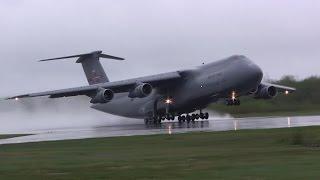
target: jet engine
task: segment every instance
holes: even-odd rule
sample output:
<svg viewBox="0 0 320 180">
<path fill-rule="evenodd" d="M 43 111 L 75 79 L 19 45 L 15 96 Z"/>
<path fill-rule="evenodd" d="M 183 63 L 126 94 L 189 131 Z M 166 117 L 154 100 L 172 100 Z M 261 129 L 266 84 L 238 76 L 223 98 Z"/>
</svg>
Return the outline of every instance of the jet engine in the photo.
<svg viewBox="0 0 320 180">
<path fill-rule="evenodd" d="M 99 88 L 97 92 L 93 97 L 90 102 L 94 104 L 101 103 L 106 103 L 112 100 L 114 96 L 114 92 L 113 91 L 109 89 Z"/>
<path fill-rule="evenodd" d="M 270 99 L 274 98 L 277 94 L 277 89 L 273 86 L 260 85 L 254 96 L 257 99 Z"/>
<path fill-rule="evenodd" d="M 128 97 L 133 98 L 142 98 L 147 96 L 151 93 L 153 88 L 152 85 L 151 85 L 147 83 L 140 83 L 142 84 L 138 84 L 131 92 L 130 90 Z"/>
</svg>

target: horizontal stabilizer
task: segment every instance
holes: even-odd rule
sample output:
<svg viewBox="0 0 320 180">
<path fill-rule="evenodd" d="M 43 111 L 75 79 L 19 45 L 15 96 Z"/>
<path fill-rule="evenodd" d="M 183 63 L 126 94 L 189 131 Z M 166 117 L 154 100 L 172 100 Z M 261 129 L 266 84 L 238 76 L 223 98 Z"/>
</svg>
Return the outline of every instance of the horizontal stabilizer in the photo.
<svg viewBox="0 0 320 180">
<path fill-rule="evenodd" d="M 56 58 L 52 58 L 48 59 L 39 60 L 39 62 L 48 61 L 63 59 L 72 58 L 78 57 L 79 58 L 77 62 L 77 63 L 81 62 L 81 59 L 85 59 L 86 57 L 95 56 L 99 58 L 101 58 L 99 57 L 104 58 L 118 60 L 124 60 L 124 58 L 113 56 L 101 53 L 103 52 L 101 51 L 94 51 L 94 52 L 83 54 L 74 55 L 61 57 Z"/>
</svg>

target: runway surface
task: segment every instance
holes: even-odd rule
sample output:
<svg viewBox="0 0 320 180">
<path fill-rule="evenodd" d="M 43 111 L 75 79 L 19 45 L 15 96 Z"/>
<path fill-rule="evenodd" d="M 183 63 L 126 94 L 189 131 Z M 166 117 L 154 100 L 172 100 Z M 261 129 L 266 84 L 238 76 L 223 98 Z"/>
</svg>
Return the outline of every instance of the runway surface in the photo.
<svg viewBox="0 0 320 180">
<path fill-rule="evenodd" d="M 60 129 L 40 130 L 25 132 L 23 133 L 32 133 L 33 135 L 19 137 L 0 140 L 0 144 L 5 144 L 24 143 L 31 142 L 50 141 L 74 139 L 96 138 L 103 137 L 128 136 L 139 135 L 164 134 L 169 134 L 173 135 L 177 133 L 181 133 L 197 131 L 221 131 L 247 129 L 260 129 L 275 128 L 290 127 L 307 126 L 320 125 L 320 116 L 298 116 L 294 117 L 287 117 L 265 118 L 240 118 L 236 119 L 232 118 L 226 119 L 211 119 L 204 121 L 197 121 L 193 123 L 164 122 L 160 125 L 152 125 L 147 126 L 143 124 L 143 121 L 135 121 L 131 124 L 122 124 L 106 126 L 101 126 L 86 128 L 74 128 Z"/>
</svg>

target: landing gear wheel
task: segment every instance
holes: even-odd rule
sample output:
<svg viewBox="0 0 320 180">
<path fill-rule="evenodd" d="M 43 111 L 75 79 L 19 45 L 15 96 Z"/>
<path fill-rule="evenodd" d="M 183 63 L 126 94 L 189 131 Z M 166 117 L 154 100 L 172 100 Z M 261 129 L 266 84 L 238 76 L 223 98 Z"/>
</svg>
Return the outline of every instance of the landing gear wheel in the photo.
<svg viewBox="0 0 320 180">
<path fill-rule="evenodd" d="M 191 121 L 194 121 L 196 118 L 195 114 L 192 114 L 191 119 Z"/>
<path fill-rule="evenodd" d="M 196 118 L 196 116 L 194 115 L 192 116 L 191 117 L 191 121 L 194 122 Z"/>
<path fill-rule="evenodd" d="M 171 120 L 174 121 L 175 119 L 175 115 L 173 113 L 171 116 Z"/>
<path fill-rule="evenodd" d="M 205 117 L 203 113 L 200 113 L 200 118 L 203 119 L 205 118 L 203 117 Z"/>
<path fill-rule="evenodd" d="M 186 116 L 181 116 L 182 123 L 183 122 L 187 121 L 186 120 Z"/>
<path fill-rule="evenodd" d="M 208 119 L 209 117 L 209 113 L 207 111 L 204 116 L 205 119 Z"/>
<path fill-rule="evenodd" d="M 191 116 L 189 115 L 186 116 L 186 121 L 189 123 L 191 120 Z"/>
</svg>

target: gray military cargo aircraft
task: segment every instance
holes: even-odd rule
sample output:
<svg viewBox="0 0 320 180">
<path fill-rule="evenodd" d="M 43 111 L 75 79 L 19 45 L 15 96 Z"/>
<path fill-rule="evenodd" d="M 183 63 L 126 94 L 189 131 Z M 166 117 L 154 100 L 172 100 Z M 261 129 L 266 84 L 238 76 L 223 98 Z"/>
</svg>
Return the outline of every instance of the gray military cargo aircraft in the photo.
<svg viewBox="0 0 320 180">
<path fill-rule="evenodd" d="M 102 51 L 96 51 L 89 53 L 49 59 L 39 60 L 42 61 L 47 61 L 70 58 L 78 58 L 76 63 L 81 63 L 88 81 L 89 85 L 85 86 L 65 89 L 20 95 L 6 98 L 7 100 L 12 99 L 18 100 L 21 98 L 44 96 L 49 96 L 49 98 L 56 98 L 83 95 L 90 97 L 92 105 L 91 108 L 111 114 L 132 118 L 139 118 L 144 119 L 146 124 L 161 123 L 161 120 L 173 120 L 178 117 L 179 122 L 186 122 L 194 121 L 198 119 L 208 119 L 210 114 L 201 112 L 205 108 L 211 103 L 223 100 L 229 106 L 240 105 L 239 96 L 251 96 L 257 99 L 270 99 L 274 97 L 279 93 L 288 94 L 295 91 L 295 88 L 261 82 L 263 75 L 262 71 L 259 67 L 246 57 L 241 55 L 236 55 L 214 62 L 190 69 L 182 70 L 149 76 L 119 81 L 110 82 L 99 60 L 100 58 L 104 58 L 116 60 L 125 60 L 122 58 L 103 54 Z M 195 113 L 198 109 L 200 113 Z"/>
</svg>

